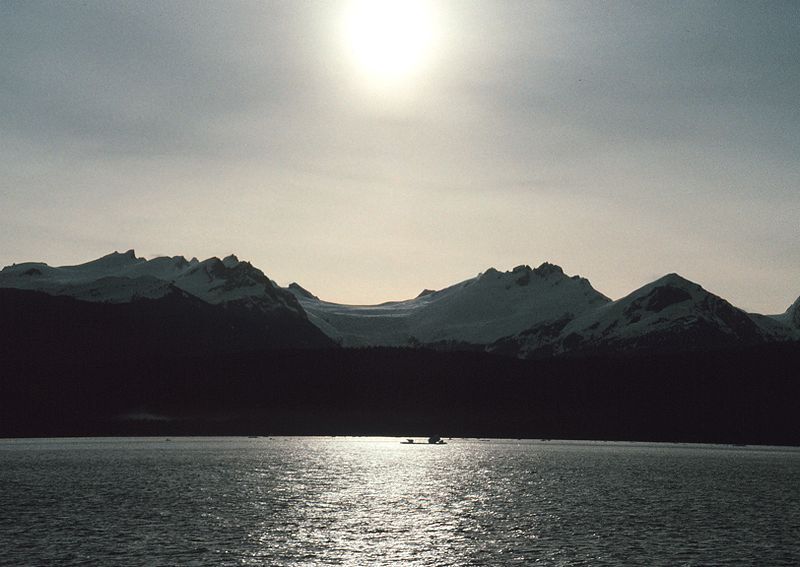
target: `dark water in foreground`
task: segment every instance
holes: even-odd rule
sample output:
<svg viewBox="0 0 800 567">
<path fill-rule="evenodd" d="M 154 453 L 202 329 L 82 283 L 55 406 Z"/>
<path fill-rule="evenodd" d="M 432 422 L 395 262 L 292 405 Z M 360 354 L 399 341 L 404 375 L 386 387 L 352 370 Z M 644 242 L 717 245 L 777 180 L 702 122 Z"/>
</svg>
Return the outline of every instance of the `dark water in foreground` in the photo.
<svg viewBox="0 0 800 567">
<path fill-rule="evenodd" d="M 436 565 L 583 564 L 690 565 L 723 564 L 800 565 L 800 450 L 702 446 L 454 440 L 443 446 L 407 446 L 392 438 L 297 438 L 221 439 L 185 438 L 179 439 L 0 440 L 0 565 L 102 564 L 107 565 Z"/>
</svg>

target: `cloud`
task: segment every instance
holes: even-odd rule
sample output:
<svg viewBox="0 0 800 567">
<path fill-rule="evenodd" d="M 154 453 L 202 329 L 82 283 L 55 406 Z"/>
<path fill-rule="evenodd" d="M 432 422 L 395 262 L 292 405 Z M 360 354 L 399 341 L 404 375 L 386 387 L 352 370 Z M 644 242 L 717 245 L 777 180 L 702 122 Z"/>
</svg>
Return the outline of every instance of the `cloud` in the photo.
<svg viewBox="0 0 800 567">
<path fill-rule="evenodd" d="M 797 266 L 795 213 L 800 213 L 800 109 L 795 100 L 800 88 L 799 6 L 795 3 L 707 2 L 632 2 L 441 2 L 444 44 L 435 65 L 401 98 L 389 100 L 361 91 L 342 53 L 337 22 L 342 2 L 155 3 L 151 2 L 0 2 L 0 130 L 0 206 L 0 246 L 13 261 L 63 255 L 63 264 L 105 253 L 108 246 L 207 256 L 234 251 L 264 266 L 273 277 L 301 280 L 322 295 L 372 293 L 359 300 L 378 299 L 467 275 L 507 258 L 509 266 L 549 259 L 576 267 L 612 296 L 659 269 L 658 259 L 697 268 L 697 278 L 736 295 L 735 273 L 757 264 L 762 293 L 740 286 L 743 302 L 758 306 L 796 296 Z M 345 263 L 350 271 L 339 280 L 345 291 L 325 290 Z M 709 254 L 724 254 L 731 271 L 724 271 Z M 396 272 L 397 256 L 414 251 Z M 413 275 L 413 263 L 431 266 Z"/>
</svg>

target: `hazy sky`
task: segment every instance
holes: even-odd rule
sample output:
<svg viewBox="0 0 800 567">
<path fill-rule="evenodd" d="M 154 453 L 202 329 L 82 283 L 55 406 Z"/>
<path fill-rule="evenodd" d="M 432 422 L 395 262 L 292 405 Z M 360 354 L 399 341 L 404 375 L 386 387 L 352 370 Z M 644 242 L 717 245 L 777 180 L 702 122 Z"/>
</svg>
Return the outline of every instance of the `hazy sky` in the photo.
<svg viewBox="0 0 800 567">
<path fill-rule="evenodd" d="M 295 280 L 324 299 L 362 304 L 414 296 L 424 288 L 441 288 L 487 269 L 551 261 L 590 279 L 597 289 L 615 299 L 667 272 L 677 272 L 750 311 L 783 312 L 800 293 L 800 2 L 630 2 L 436 1 L 418 5 L 424 40 L 388 55 L 368 44 L 353 48 L 352 2 L 0 2 L 0 264 L 40 259 L 54 265 L 83 262 L 115 250 L 135 249 L 138 255 L 222 256 L 234 252 L 283 285 Z M 414 50 L 402 72 L 391 66 Z"/>
</svg>

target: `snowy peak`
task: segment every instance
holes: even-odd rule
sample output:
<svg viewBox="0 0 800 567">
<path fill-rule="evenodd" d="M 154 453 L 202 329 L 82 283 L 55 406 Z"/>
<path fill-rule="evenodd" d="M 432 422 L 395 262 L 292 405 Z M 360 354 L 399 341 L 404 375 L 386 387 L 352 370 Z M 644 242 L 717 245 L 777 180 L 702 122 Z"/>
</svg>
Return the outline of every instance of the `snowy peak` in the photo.
<svg viewBox="0 0 800 567">
<path fill-rule="evenodd" d="M 678 321 L 682 323 L 704 317 L 717 319 L 733 329 L 736 325 L 749 321 L 746 314 L 723 299 L 708 292 L 699 285 L 676 274 L 669 274 L 637 290 L 615 303 L 619 307 L 627 320 L 632 323 L 655 317 L 658 322 L 668 316 L 669 322 Z"/>
<path fill-rule="evenodd" d="M 544 262 L 537 268 L 532 271 L 539 277 L 547 278 L 555 276 L 556 277 L 565 277 L 563 270 L 560 266 L 546 262 Z M 530 268 L 527 266 L 523 266 L 520 268 L 524 268 L 530 271 Z"/>
<path fill-rule="evenodd" d="M 567 276 L 560 266 L 546 262 L 533 269 L 528 265 L 518 265 L 509 271 L 501 272 L 491 266 L 473 280 L 468 280 L 457 285 L 466 286 L 474 281 L 485 289 L 491 288 L 508 290 L 518 287 L 526 287 L 531 286 L 533 290 L 556 285 L 566 281 L 572 281 L 579 282 L 596 293 L 587 280 L 578 276 Z"/>
<path fill-rule="evenodd" d="M 680 288 L 703 289 L 700 285 L 693 282 L 676 273 L 669 273 L 642 287 L 641 290 L 649 287 L 664 286 L 668 286 Z"/>
<path fill-rule="evenodd" d="M 234 255 L 188 260 L 183 256 L 138 258 L 133 250 L 112 253 L 80 265 L 53 267 L 39 261 L 13 265 L 0 269 L 0 288 L 15 288 L 71 297 L 88 302 L 123 303 L 180 296 L 217 308 L 229 315 L 262 320 L 291 320 L 308 326 L 345 346 L 421 346 L 450 349 L 478 349 L 524 357 L 577 354 L 705 349 L 800 338 L 800 298 L 782 315 L 768 316 L 748 314 L 675 272 L 666 275 L 613 302 L 582 277 L 567 275 L 560 266 L 546 261 L 534 269 L 524 263 L 504 272 L 491 267 L 474 277 L 436 291 L 426 289 L 415 298 L 376 305 L 341 305 L 323 301 L 295 282 L 283 289 L 256 267 Z"/>
<path fill-rule="evenodd" d="M 93 261 L 88 262 L 87 264 L 120 263 L 127 263 L 141 261 L 145 260 L 142 258 L 137 258 L 134 249 L 130 249 L 122 253 L 115 251 L 107 255 Z"/>
<path fill-rule="evenodd" d="M 708 294 L 703 288 L 675 273 L 670 273 L 639 289 L 620 301 L 629 303 L 625 313 L 633 313 L 641 310 L 653 313 L 659 313 L 665 309 L 686 302 L 690 302 Z"/>
<path fill-rule="evenodd" d="M 136 257 L 134 249 L 123 253 L 115 252 L 86 263 L 72 266 L 52 267 L 42 263 L 27 263 L 4 268 L 0 274 L 0 287 L 36 290 L 53 295 L 67 295 L 86 301 L 121 303 L 133 301 L 139 298 L 154 298 L 166 295 L 174 289 L 179 289 L 211 304 L 235 304 L 262 311 L 285 308 L 305 317 L 302 309 L 292 295 L 279 289 L 259 270 L 247 262 L 242 262 L 234 254 L 221 259 L 213 257 L 201 262 L 194 258 L 187 260 L 184 256 L 160 257 L 149 260 Z"/>
<path fill-rule="evenodd" d="M 287 289 L 294 295 L 299 299 L 304 299 L 319 300 L 319 297 L 312 294 L 312 293 L 295 282 L 289 284 Z"/>
<path fill-rule="evenodd" d="M 123 253 L 116 251 L 95 260 L 82 264 L 73 266 L 66 267 L 80 270 L 118 268 L 129 266 L 147 261 L 143 258 L 137 258 L 133 249 L 131 249 Z"/>
<path fill-rule="evenodd" d="M 349 306 L 323 302 L 293 290 L 312 321 L 330 336 L 346 346 L 379 345 L 393 346 L 410 345 L 487 345 L 503 337 L 519 333 L 536 325 L 564 319 L 570 320 L 578 314 L 611 300 L 595 290 L 583 278 L 566 276 L 558 266 L 545 264 L 533 270 L 525 264 L 503 273 L 492 267 L 474 277 L 438 291 L 426 290 L 413 299 L 370 306 Z"/>
<path fill-rule="evenodd" d="M 173 257 L 159 257 L 132 265 L 126 266 L 121 269 L 115 271 L 114 274 L 120 277 L 152 277 L 168 281 L 172 281 L 178 277 L 193 265 L 182 256 L 175 256 Z"/>
<path fill-rule="evenodd" d="M 247 262 L 226 262 L 216 258 L 212 260 L 201 263 L 197 269 L 203 269 L 210 283 L 216 284 L 209 289 L 227 291 L 239 288 L 245 288 L 262 287 L 266 289 L 272 289 L 272 282 L 259 270 Z"/>
<path fill-rule="evenodd" d="M 520 342 L 526 355 L 536 355 L 536 351 L 543 349 L 548 353 L 615 351 L 677 350 L 720 347 L 739 343 L 754 344 L 766 338 L 764 332 L 750 316 L 719 297 L 708 292 L 699 285 L 673 272 L 636 290 L 623 298 L 589 311 L 565 325 L 556 336 L 548 335 L 544 341 L 537 335 L 538 342 Z"/>
<path fill-rule="evenodd" d="M 479 281 L 481 279 L 495 280 L 500 279 L 512 281 L 521 286 L 527 285 L 531 281 L 531 277 L 535 276 L 541 279 L 549 279 L 547 278 L 562 279 L 567 278 L 560 266 L 546 262 L 533 270 L 529 265 L 519 265 L 513 268 L 511 271 L 501 272 L 493 267 L 488 268 L 487 270 L 478 276 Z"/>
<path fill-rule="evenodd" d="M 211 304 L 235 304 L 253 310 L 268 311 L 278 308 L 287 308 L 304 317 L 304 312 L 293 295 L 275 286 L 263 272 L 248 262 L 239 260 L 232 254 L 223 260 L 213 257 L 195 264 L 189 263 L 186 270 L 173 280 L 175 286 Z"/>
</svg>

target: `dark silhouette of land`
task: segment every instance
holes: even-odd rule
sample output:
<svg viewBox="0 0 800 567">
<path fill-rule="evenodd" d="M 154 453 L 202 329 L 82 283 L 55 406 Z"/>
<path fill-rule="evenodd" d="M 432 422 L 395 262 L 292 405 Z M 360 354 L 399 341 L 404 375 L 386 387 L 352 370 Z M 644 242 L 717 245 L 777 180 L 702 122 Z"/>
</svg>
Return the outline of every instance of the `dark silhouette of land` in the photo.
<svg viewBox="0 0 800 567">
<path fill-rule="evenodd" d="M 158 356 L 120 362 L 72 361 L 66 364 L 47 359 L 5 362 L 0 390 L 0 433 L 5 436 L 153 434 L 331 434 L 427 436 L 434 432 L 443 436 L 601 439 L 800 445 L 800 416 L 796 406 L 800 389 L 797 378 L 800 350 L 797 345 L 770 346 L 743 351 L 724 351 L 640 358 L 602 358 L 523 361 L 478 353 L 446 353 L 422 350 L 396 349 L 269 351 L 176 358 Z"/>
<path fill-rule="evenodd" d="M 218 321 L 199 307 L 196 321 L 182 310 L 166 316 L 161 310 L 149 317 L 124 306 L 98 306 L 91 316 L 74 312 L 68 298 L 48 297 L 59 305 L 57 311 L 21 306 L 19 293 L 0 296 L 3 312 L 0 341 L 0 436 L 239 434 L 246 435 L 293 434 L 558 438 L 800 445 L 800 379 L 800 344 L 788 343 L 725 350 L 641 356 L 522 360 L 476 352 L 443 352 L 421 349 L 364 348 L 281 348 L 256 344 L 237 353 L 230 334 L 251 332 L 242 319 L 232 316 L 227 327 L 217 328 Z"/>
</svg>

